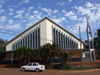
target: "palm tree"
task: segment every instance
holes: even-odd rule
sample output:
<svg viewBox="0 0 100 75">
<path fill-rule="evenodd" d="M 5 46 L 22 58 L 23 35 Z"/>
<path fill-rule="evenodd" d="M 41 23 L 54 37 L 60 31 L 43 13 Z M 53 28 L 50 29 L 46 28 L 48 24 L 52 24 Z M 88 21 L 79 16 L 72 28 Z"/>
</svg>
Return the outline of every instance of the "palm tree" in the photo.
<svg viewBox="0 0 100 75">
<path fill-rule="evenodd" d="M 51 68 L 52 67 L 52 63 L 53 59 L 57 56 L 57 58 L 59 54 L 58 45 L 55 43 L 52 44 L 48 43 L 44 45 L 39 48 L 38 51 L 39 60 L 44 64 L 46 65 L 46 68 Z"/>
<path fill-rule="evenodd" d="M 21 47 L 17 49 L 13 52 L 13 57 L 17 60 L 18 60 L 20 66 L 27 64 L 31 57 L 32 51 L 30 48 L 22 47 Z"/>
</svg>

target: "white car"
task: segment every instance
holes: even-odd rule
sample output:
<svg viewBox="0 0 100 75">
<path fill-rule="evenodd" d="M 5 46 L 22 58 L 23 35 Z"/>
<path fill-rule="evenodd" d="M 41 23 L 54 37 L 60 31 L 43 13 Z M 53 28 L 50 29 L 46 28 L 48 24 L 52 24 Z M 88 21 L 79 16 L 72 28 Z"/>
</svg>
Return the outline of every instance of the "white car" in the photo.
<svg viewBox="0 0 100 75">
<path fill-rule="evenodd" d="M 37 72 L 45 70 L 45 65 L 39 65 L 39 63 L 35 62 L 31 63 L 29 63 L 29 64 L 21 67 L 21 69 L 23 72 L 27 70 L 33 70 L 31 71 L 35 70 Z"/>
</svg>

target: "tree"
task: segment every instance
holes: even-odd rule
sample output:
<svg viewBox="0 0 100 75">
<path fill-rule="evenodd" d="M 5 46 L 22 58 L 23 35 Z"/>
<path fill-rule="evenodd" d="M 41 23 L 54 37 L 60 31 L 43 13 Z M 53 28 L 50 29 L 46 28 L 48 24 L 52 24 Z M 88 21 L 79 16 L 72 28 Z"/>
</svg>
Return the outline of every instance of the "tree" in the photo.
<svg viewBox="0 0 100 75">
<path fill-rule="evenodd" d="M 18 60 L 20 66 L 25 65 L 27 64 L 31 57 L 32 51 L 30 48 L 22 47 L 21 47 L 17 49 L 13 52 L 13 57 L 17 60 Z"/>
<path fill-rule="evenodd" d="M 40 46 L 39 50 L 38 48 L 38 53 L 39 59 L 44 65 L 45 63 L 46 68 L 51 68 L 52 66 L 52 62 L 54 58 L 59 56 L 59 54 L 58 45 L 55 43 L 52 44 L 48 43 L 42 46 Z"/>
<path fill-rule="evenodd" d="M 95 36 L 98 36 L 94 38 L 94 45 L 95 49 L 100 50 L 100 27 L 97 31 L 97 35 Z"/>
<path fill-rule="evenodd" d="M 5 52 L 5 44 L 7 41 L 8 40 L 3 40 L 1 37 L 0 42 L 0 63 L 3 63 L 5 55 L 4 50 Z"/>
<path fill-rule="evenodd" d="M 62 63 L 57 67 L 60 69 L 71 69 L 71 65 L 66 63 L 71 59 L 71 55 L 68 53 L 64 52 L 62 55 Z"/>
</svg>

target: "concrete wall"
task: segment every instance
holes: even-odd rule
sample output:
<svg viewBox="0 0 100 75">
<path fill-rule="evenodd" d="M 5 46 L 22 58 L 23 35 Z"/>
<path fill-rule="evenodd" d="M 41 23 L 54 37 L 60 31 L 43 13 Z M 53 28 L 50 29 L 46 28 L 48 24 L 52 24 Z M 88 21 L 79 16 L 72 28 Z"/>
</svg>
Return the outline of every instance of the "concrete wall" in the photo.
<svg viewBox="0 0 100 75">
<path fill-rule="evenodd" d="M 24 33 L 19 36 L 16 38 L 14 40 L 7 44 L 6 46 L 6 51 L 11 51 L 12 50 L 12 44 L 16 42 L 31 32 L 31 31 L 34 31 L 34 29 L 35 29 L 40 26 L 40 35 L 41 35 L 40 37 L 41 37 L 42 40 L 44 37 L 46 37 L 46 28 L 45 27 L 46 27 L 46 20 L 44 20 L 38 24 L 40 23 L 33 27 Z M 41 45 L 47 42 L 46 41 L 41 40 Z M 42 35 L 41 34 L 42 34 Z M 42 37 L 43 37 L 43 38 Z"/>
<path fill-rule="evenodd" d="M 12 49 L 12 44 L 13 44 L 24 37 L 25 36 L 31 32 L 35 30 L 33 29 L 35 29 L 40 26 L 40 41 L 41 39 L 40 44 L 41 45 L 42 45 L 46 43 L 52 43 L 52 25 L 57 29 L 59 30 L 57 31 L 61 30 L 59 31 L 63 32 L 63 34 L 67 35 L 67 36 L 77 42 L 78 42 L 78 49 L 80 49 L 80 41 L 71 35 L 61 28 L 56 25 L 54 25 L 56 24 L 52 22 L 47 19 L 45 19 L 39 23 L 33 27 L 32 27 L 28 30 L 16 38 L 12 40 L 14 41 L 12 41 L 6 45 L 6 51 L 11 51 Z M 83 49 L 83 45 L 82 43 L 82 47 Z"/>
</svg>

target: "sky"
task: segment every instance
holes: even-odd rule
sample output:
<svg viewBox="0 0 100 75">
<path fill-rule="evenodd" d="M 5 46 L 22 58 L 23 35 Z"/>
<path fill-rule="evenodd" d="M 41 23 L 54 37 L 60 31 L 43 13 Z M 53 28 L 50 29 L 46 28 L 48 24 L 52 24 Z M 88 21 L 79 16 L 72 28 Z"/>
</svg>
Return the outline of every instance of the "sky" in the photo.
<svg viewBox="0 0 100 75">
<path fill-rule="evenodd" d="M 70 32 L 79 38 L 79 25 L 81 29 L 81 36 L 83 41 L 86 40 L 87 40 L 86 28 L 87 24 L 87 20 L 85 16 L 87 13 L 89 16 L 89 23 L 92 29 L 93 38 L 97 36 L 95 34 L 98 28 L 99 29 L 100 27 L 100 0 L 0 0 L 0 38 L 2 38 L 9 41 L 16 36 L 27 29 L 28 28 L 33 25 L 37 22 L 45 17 L 47 17 L 49 18 L 64 28 L 68 31 Z M 9 33 L 10 34 L 5 34 L 5 33 Z"/>
</svg>

